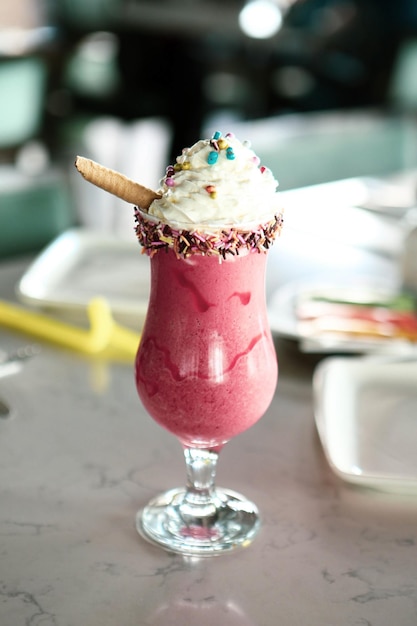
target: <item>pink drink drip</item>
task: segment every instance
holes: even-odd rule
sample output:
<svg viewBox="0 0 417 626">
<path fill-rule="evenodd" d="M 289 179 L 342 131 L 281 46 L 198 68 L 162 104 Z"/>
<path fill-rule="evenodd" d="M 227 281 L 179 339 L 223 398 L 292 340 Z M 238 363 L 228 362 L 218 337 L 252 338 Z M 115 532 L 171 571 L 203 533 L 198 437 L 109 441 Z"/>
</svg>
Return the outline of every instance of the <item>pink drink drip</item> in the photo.
<svg viewBox="0 0 417 626">
<path fill-rule="evenodd" d="M 158 252 L 151 259 L 151 292 L 148 313 L 136 361 L 136 381 L 139 394 L 144 405 L 154 419 L 190 447 L 216 448 L 254 424 L 267 409 L 273 396 L 277 380 L 277 361 L 267 319 L 264 286 L 266 254 L 256 252 L 230 258 L 220 263 L 217 257 L 196 255 L 186 259 L 180 259 L 171 250 Z"/>
</svg>

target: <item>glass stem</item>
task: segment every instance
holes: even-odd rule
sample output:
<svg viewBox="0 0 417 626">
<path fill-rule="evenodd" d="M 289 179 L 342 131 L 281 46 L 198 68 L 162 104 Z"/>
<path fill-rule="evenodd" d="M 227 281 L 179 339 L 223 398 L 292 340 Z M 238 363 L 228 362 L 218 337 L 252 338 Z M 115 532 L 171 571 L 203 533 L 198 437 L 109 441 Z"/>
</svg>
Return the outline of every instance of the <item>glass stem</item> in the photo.
<svg viewBox="0 0 417 626">
<path fill-rule="evenodd" d="M 215 480 L 218 457 L 218 453 L 212 450 L 191 448 L 185 447 L 184 451 L 187 473 L 187 483 L 185 495 L 181 507 L 181 513 L 184 520 L 188 525 L 198 524 L 203 526 L 212 522 L 213 518 L 217 517 L 219 503 L 215 494 Z"/>
</svg>

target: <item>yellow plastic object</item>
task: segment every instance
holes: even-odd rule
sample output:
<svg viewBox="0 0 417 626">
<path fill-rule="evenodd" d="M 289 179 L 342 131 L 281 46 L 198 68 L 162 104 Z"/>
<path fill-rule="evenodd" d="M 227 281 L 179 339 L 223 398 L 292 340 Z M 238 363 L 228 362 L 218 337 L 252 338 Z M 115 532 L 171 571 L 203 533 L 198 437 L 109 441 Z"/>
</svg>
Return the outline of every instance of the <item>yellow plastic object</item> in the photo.
<svg viewBox="0 0 417 626">
<path fill-rule="evenodd" d="M 57 320 L 49 316 L 27 310 L 16 305 L 0 301 L 0 325 L 30 334 L 36 337 L 85 354 L 96 355 L 109 351 L 113 357 L 121 357 L 134 358 L 140 339 L 140 335 L 131 330 L 120 325 L 114 321 L 110 308 L 106 300 L 102 298 L 93 298 L 88 305 L 88 314 L 90 325 L 90 329 L 83 329 Z"/>
</svg>

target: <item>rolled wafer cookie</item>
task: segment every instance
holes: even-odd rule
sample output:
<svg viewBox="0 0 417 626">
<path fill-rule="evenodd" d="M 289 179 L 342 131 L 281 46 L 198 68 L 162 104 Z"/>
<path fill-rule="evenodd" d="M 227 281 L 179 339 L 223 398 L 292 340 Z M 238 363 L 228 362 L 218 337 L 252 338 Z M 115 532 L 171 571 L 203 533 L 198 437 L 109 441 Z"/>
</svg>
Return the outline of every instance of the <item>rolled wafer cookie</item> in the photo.
<svg viewBox="0 0 417 626">
<path fill-rule="evenodd" d="M 148 209 L 152 201 L 161 197 L 158 193 L 128 178 L 122 174 L 103 166 L 96 162 L 81 156 L 77 156 L 75 162 L 75 166 L 79 173 L 89 182 L 129 203 L 137 206 L 144 210 Z"/>
</svg>

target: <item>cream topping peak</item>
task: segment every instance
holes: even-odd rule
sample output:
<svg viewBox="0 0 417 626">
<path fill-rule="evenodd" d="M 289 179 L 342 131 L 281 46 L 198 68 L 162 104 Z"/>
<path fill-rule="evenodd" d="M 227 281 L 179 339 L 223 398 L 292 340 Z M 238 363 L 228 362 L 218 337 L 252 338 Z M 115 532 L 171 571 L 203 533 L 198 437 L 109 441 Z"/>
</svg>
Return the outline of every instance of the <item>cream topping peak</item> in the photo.
<svg viewBox="0 0 417 626">
<path fill-rule="evenodd" d="M 216 132 L 211 139 L 200 140 L 189 148 L 185 148 L 173 166 L 168 166 L 159 191 L 162 197 L 153 201 L 148 210 L 150 215 L 172 226 L 179 225 L 183 228 L 193 229 L 209 227 L 238 226 L 250 224 L 260 224 L 267 221 L 279 211 L 277 190 L 278 184 L 269 168 L 261 166 L 259 158 L 252 150 L 249 142 L 240 142 L 231 132 L 223 136 L 220 132 Z"/>
</svg>

